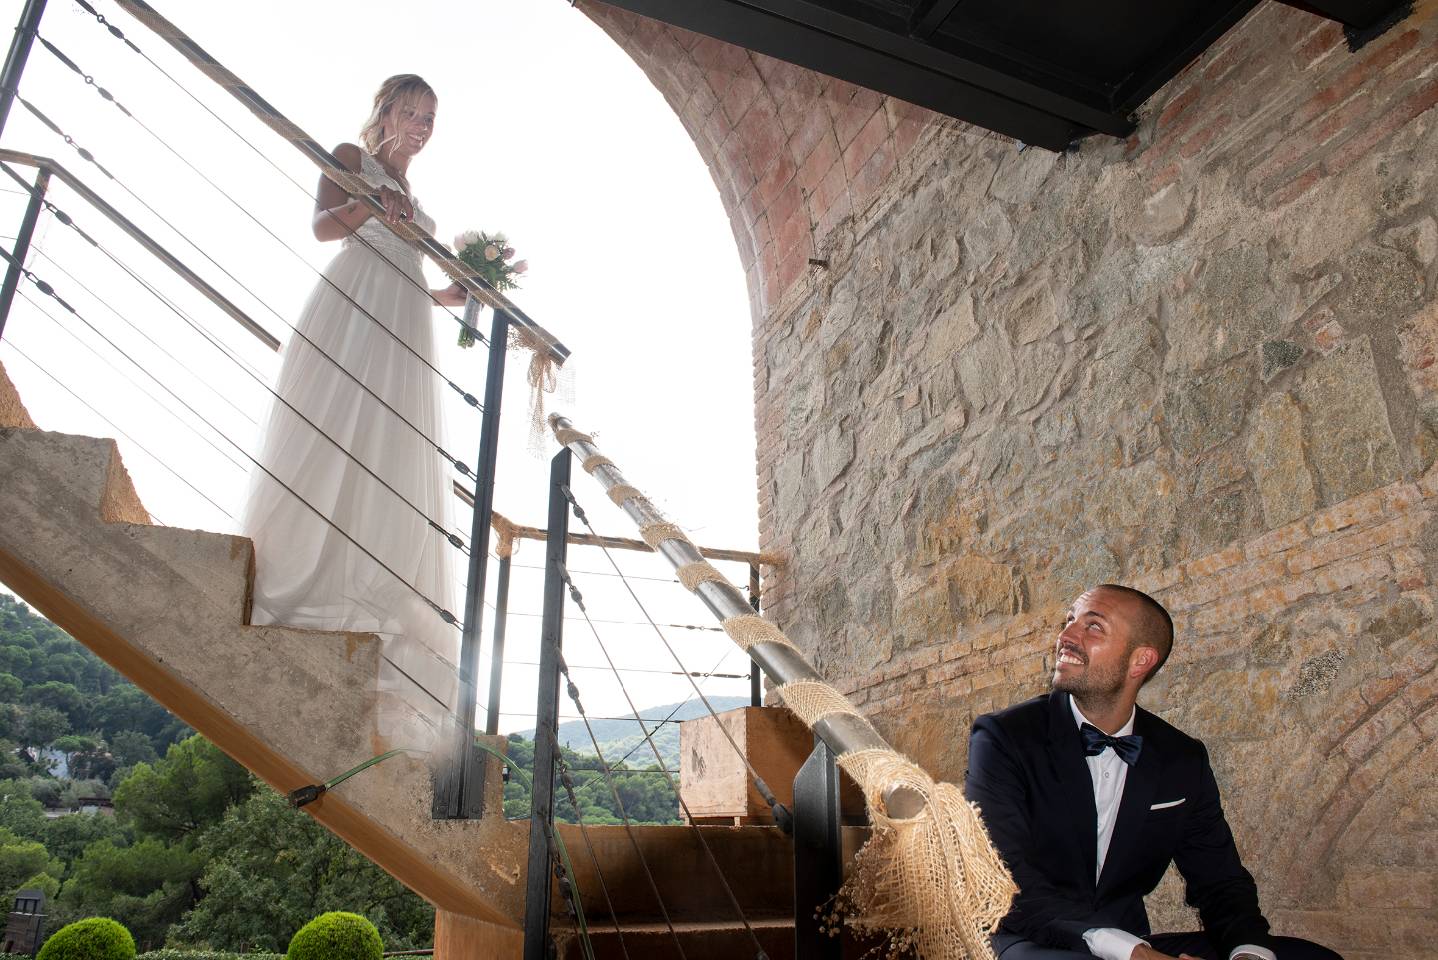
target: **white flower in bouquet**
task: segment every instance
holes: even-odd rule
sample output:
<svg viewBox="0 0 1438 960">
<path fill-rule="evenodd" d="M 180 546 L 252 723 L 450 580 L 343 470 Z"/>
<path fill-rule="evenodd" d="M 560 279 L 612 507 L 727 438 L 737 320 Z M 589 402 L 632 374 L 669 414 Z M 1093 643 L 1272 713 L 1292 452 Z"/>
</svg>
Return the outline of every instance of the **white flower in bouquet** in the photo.
<svg viewBox="0 0 1438 960">
<path fill-rule="evenodd" d="M 516 252 L 501 232 L 490 234 L 483 231 L 464 231 L 455 237 L 455 255 L 472 271 L 471 275 L 481 279 L 497 290 L 507 290 L 517 287 L 516 277 L 528 270 L 527 260 L 510 263 Z M 459 337 L 459 345 L 463 347 L 472 346 L 475 341 L 474 331 L 463 325 Z"/>
</svg>

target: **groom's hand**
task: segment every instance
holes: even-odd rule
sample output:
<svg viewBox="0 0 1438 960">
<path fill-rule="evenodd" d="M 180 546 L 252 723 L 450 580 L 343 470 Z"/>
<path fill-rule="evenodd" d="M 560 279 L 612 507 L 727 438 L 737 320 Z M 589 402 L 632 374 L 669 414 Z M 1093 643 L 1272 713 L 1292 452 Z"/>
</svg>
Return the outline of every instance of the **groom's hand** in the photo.
<svg viewBox="0 0 1438 960">
<path fill-rule="evenodd" d="M 1130 960 L 1201 960 L 1201 959 L 1185 953 L 1176 958 L 1157 950 L 1146 944 L 1141 943 L 1135 946 L 1130 956 Z"/>
</svg>

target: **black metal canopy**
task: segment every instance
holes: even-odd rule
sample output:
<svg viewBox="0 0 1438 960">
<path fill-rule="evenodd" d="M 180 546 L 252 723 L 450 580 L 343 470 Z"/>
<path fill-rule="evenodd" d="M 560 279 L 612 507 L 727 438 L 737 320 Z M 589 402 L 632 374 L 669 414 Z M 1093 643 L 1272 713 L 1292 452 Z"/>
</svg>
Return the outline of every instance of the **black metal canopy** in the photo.
<svg viewBox="0 0 1438 960">
<path fill-rule="evenodd" d="M 1060 151 L 1078 139 L 1096 132 L 1123 138 L 1134 128 L 1133 111 L 1262 0 L 605 0 L 615 6 L 827 74 L 1039 146 Z M 1386 26 L 1411 7 L 1411 0 L 1297 0 L 1290 4 L 1343 23 L 1355 43 L 1362 32 Z"/>
</svg>

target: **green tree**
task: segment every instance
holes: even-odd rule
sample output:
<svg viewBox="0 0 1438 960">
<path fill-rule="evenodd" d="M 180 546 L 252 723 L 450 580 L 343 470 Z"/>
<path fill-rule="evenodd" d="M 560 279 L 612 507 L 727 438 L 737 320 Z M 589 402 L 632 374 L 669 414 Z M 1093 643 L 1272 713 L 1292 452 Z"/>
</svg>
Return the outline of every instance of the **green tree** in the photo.
<svg viewBox="0 0 1438 960">
<path fill-rule="evenodd" d="M 41 840 L 53 856 L 68 866 L 79 860 L 87 847 L 101 840 L 109 840 L 116 846 L 126 846 L 129 840 L 127 828 L 114 816 L 91 813 L 80 813 L 46 820 Z"/>
<path fill-rule="evenodd" d="M 206 945 L 214 949 L 284 951 L 294 933 L 317 914 L 334 910 L 352 911 L 368 918 L 379 929 L 388 949 L 422 948 L 431 944 L 434 909 L 298 809 L 291 809 L 282 796 L 262 788 L 206 833 L 197 848 L 206 865 L 200 883 L 206 895 L 172 932 L 171 944 Z"/>
<path fill-rule="evenodd" d="M 199 893 L 197 882 L 203 864 L 199 855 L 183 846 L 169 846 L 159 839 L 147 838 L 127 847 L 117 846 L 112 839 L 103 839 L 89 845 L 71 868 L 71 875 L 62 888 L 59 901 L 73 915 L 110 916 L 126 926 L 144 949 L 162 945 L 170 928 L 195 902 Z"/>
<path fill-rule="evenodd" d="M 9 830 L 0 827 L 0 893 L 6 904 L 12 902 L 14 893 L 28 885 L 31 880 L 43 874 L 56 875 L 63 871 L 63 866 L 52 859 L 51 855 L 41 843 L 18 836 Z"/>
<path fill-rule="evenodd" d="M 26 688 L 23 693 L 23 699 L 29 707 L 40 706 L 53 708 L 66 716 L 72 727 L 84 725 L 88 716 L 84 695 L 69 682 L 47 680 Z"/>
<path fill-rule="evenodd" d="M 170 747 L 165 757 L 154 764 L 139 763 L 116 789 L 114 799 L 117 814 L 133 825 L 139 834 L 175 841 L 185 839 L 203 828 L 220 820 L 227 808 L 243 800 L 253 792 L 254 785 L 247 771 L 202 737 L 195 735 Z"/>
<path fill-rule="evenodd" d="M 0 673 L 0 702 L 11 704 L 20 702 L 24 687 L 22 681 L 10 673 Z"/>
<path fill-rule="evenodd" d="M 33 659 L 30 649 L 12 641 L 0 647 L 0 667 L 8 674 L 18 676 L 28 674 Z"/>
<path fill-rule="evenodd" d="M 15 739 L 25 746 L 32 748 L 43 748 L 70 731 L 70 719 L 64 712 L 53 707 L 41 704 L 25 707 L 16 726 Z"/>
<path fill-rule="evenodd" d="M 109 740 L 122 731 L 137 731 L 151 738 L 152 746 L 158 751 L 188 736 L 191 731 L 180 721 L 142 691 L 126 682 L 99 696 L 92 704 L 89 723 Z"/>
<path fill-rule="evenodd" d="M 153 742 L 149 736 L 137 730 L 123 730 L 113 735 L 110 740 L 110 751 L 118 765 L 124 767 L 132 767 L 140 763 L 152 763 L 158 759 Z"/>
<path fill-rule="evenodd" d="M 30 782 L 21 780 L 0 780 L 0 827 L 26 840 L 38 841 L 42 839 L 46 822 L 42 804 L 34 798 Z"/>
</svg>

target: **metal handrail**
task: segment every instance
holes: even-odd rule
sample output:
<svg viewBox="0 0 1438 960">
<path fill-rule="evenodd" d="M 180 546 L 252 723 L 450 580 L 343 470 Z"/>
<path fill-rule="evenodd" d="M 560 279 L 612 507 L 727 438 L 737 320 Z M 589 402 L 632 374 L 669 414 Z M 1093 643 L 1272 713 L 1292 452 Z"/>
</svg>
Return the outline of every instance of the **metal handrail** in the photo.
<svg viewBox="0 0 1438 960">
<path fill-rule="evenodd" d="M 14 150 L 0 149 L 0 163 L 7 162 L 39 169 L 48 173 L 71 188 L 80 198 L 100 213 L 243 327 L 270 350 L 278 352 L 281 341 L 188 267 L 174 255 L 107 202 L 81 180 L 54 159 Z M 30 186 L 21 181 L 28 191 Z"/>
<path fill-rule="evenodd" d="M 143 0 L 117 0 L 118 5 L 247 108 L 260 120 L 280 133 L 320 168 L 321 172 L 343 190 L 355 175 L 330 152 L 303 132 L 253 89 L 206 51 L 193 39 Z M 455 254 L 412 220 L 390 224 L 377 195 L 361 193 L 355 195 L 392 233 L 418 249 L 457 282 L 474 298 L 507 318 L 509 324 L 526 332 L 551 360 L 563 365 L 570 353 L 569 349 L 548 330 L 531 318 L 505 295 L 456 258 Z"/>
</svg>

